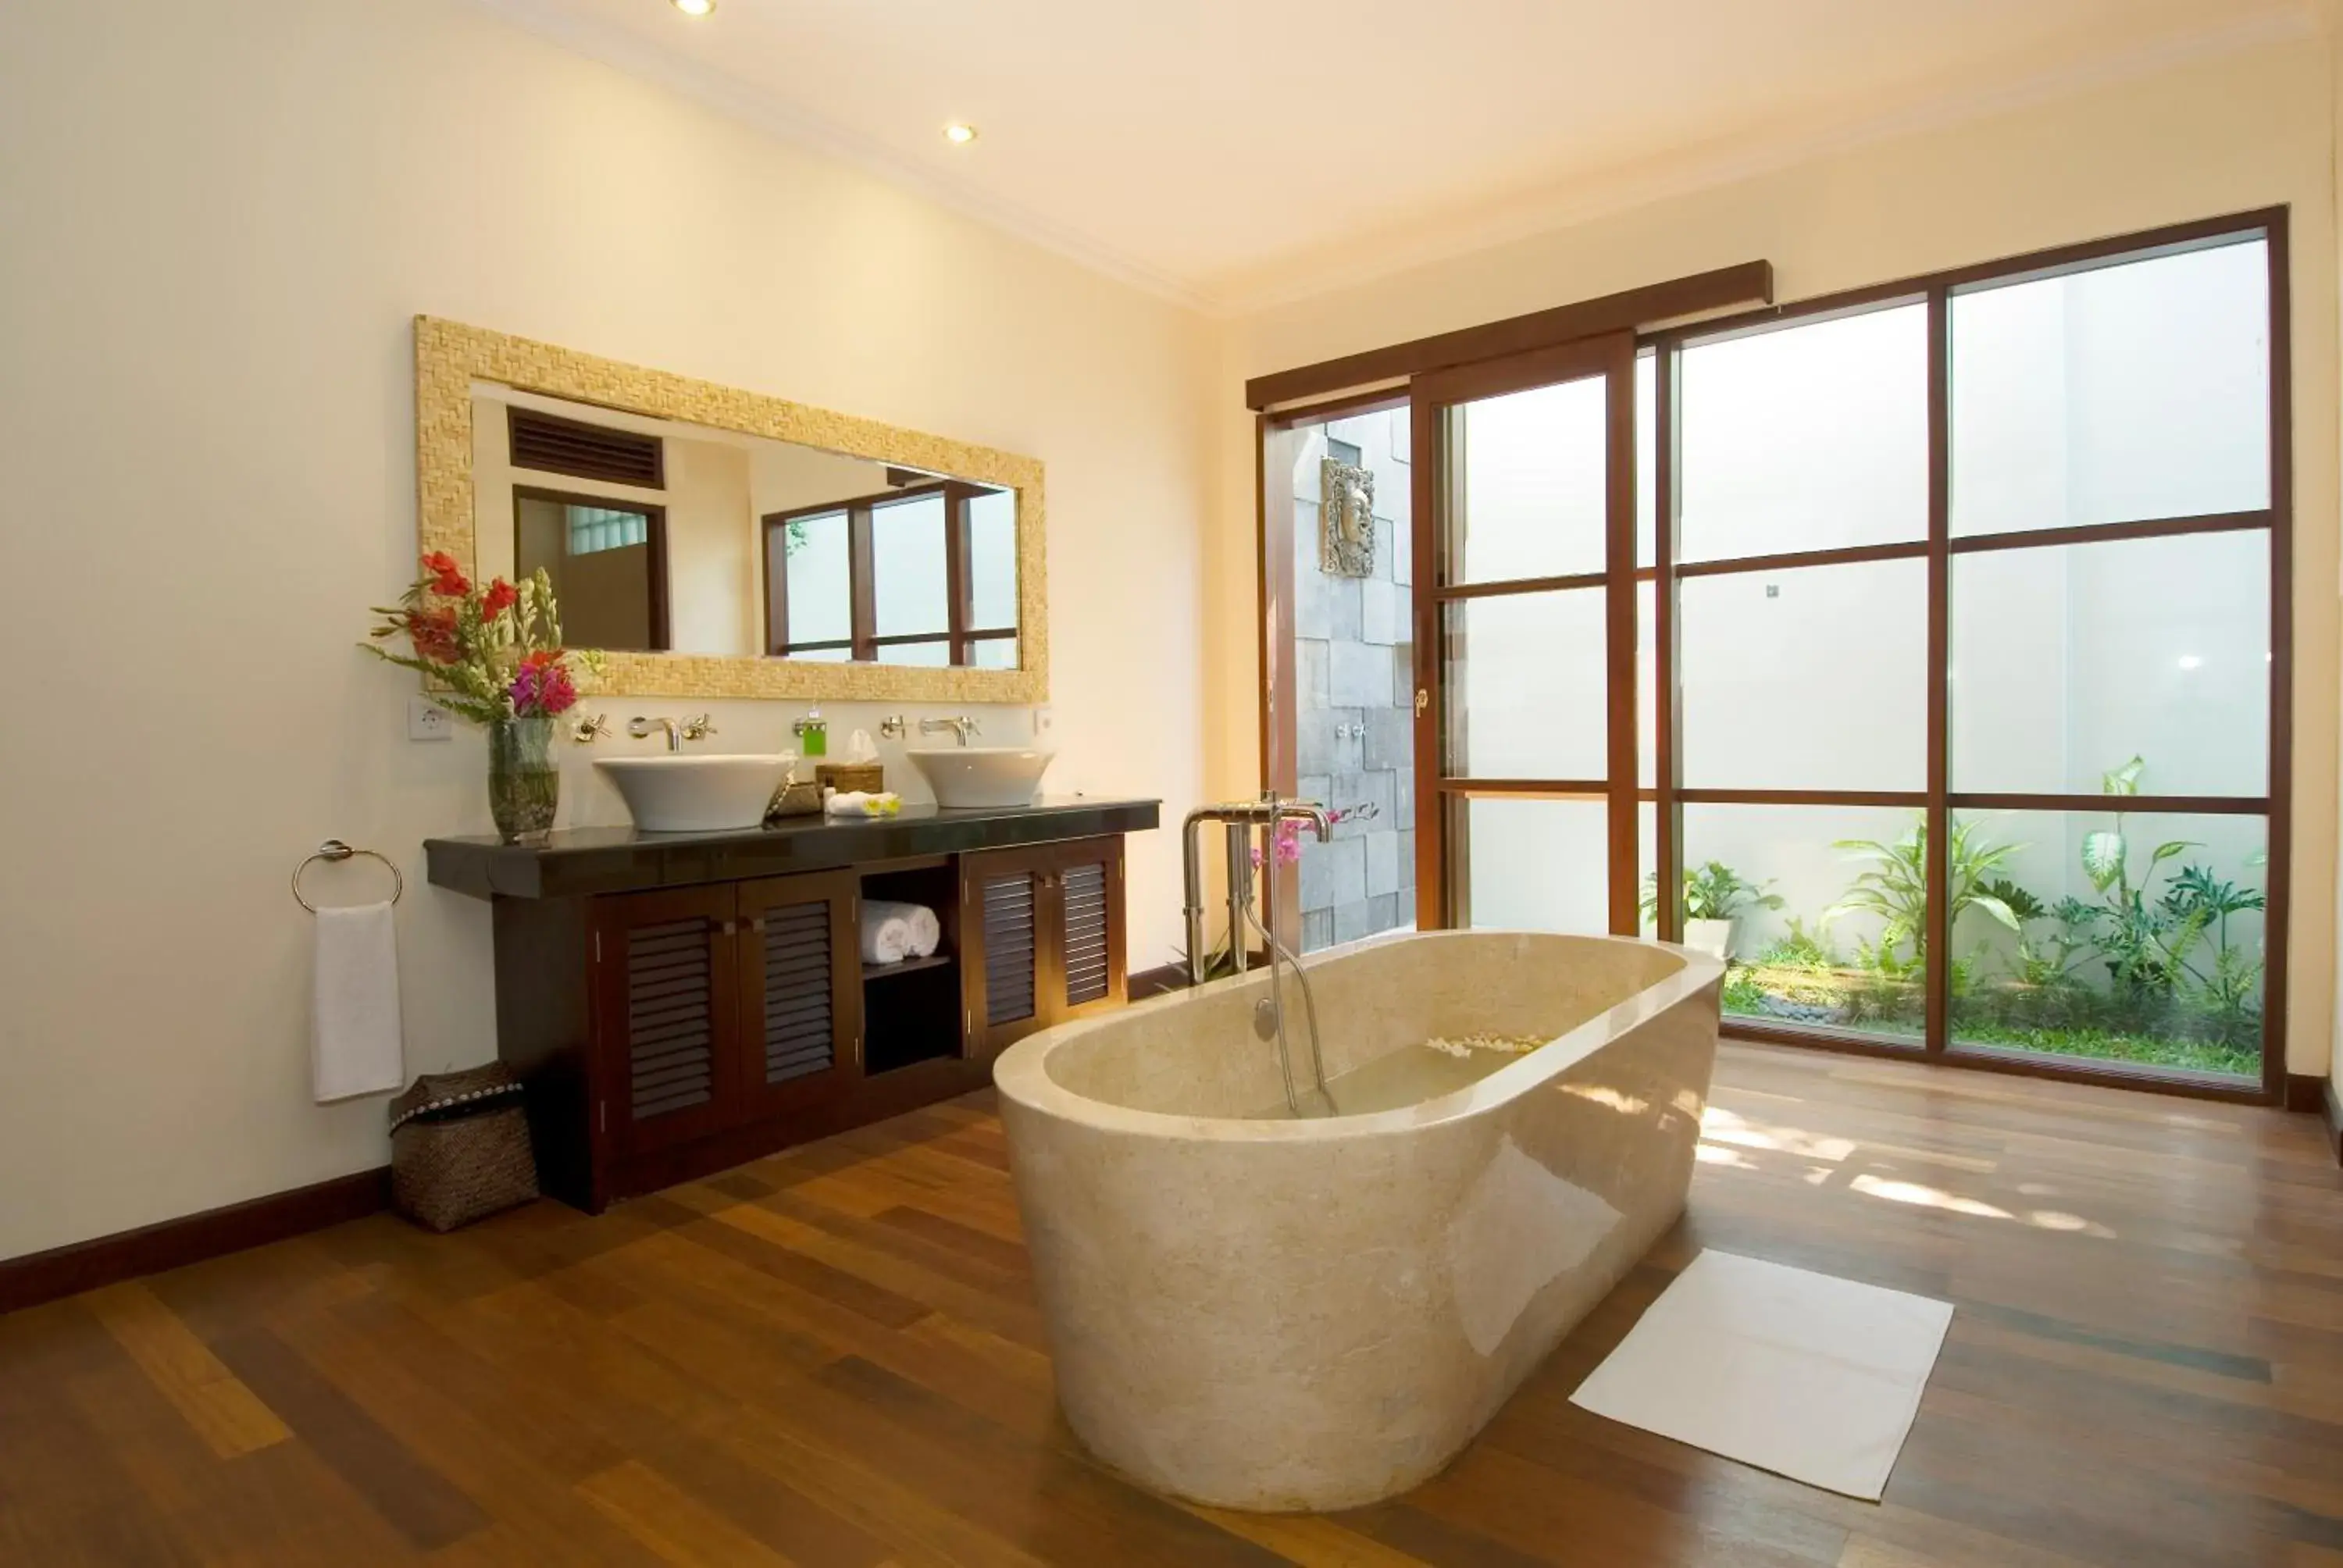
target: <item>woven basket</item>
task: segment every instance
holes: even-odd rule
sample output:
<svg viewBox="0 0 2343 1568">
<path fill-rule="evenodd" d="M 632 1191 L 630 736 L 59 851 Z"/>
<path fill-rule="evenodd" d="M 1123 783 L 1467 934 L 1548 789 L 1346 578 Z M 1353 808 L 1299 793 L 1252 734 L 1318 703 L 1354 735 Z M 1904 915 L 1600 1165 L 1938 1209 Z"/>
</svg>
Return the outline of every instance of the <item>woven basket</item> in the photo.
<svg viewBox="0 0 2343 1568">
<path fill-rule="evenodd" d="M 538 1188 L 522 1085 L 510 1069 L 500 1062 L 454 1073 L 422 1076 L 390 1104 L 393 1204 L 402 1215 L 435 1231 L 445 1232 L 537 1198 Z"/>
</svg>

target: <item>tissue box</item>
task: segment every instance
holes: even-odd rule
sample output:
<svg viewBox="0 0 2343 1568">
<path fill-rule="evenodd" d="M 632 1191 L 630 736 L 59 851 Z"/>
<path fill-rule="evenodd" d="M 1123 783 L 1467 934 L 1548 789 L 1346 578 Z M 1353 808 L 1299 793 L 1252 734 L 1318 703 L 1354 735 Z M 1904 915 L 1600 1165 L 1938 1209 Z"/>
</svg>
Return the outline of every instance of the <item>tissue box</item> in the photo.
<svg viewBox="0 0 2343 1568">
<path fill-rule="evenodd" d="M 817 782 L 823 790 L 834 789 L 841 792 L 860 791 L 876 793 L 884 791 L 883 765 L 876 761 L 867 763 L 825 762 L 817 765 L 816 771 Z"/>
</svg>

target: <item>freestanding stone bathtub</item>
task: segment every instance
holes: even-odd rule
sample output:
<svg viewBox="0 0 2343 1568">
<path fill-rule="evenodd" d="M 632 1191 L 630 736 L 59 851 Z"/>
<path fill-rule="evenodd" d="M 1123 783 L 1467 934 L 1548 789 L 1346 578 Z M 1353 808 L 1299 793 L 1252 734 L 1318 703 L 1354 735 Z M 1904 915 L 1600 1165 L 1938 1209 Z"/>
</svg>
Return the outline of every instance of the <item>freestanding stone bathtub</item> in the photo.
<svg viewBox="0 0 2343 1568">
<path fill-rule="evenodd" d="M 1688 950 L 1627 940 L 1473 931 L 1413 934 L 1333 950 L 1308 960 L 1334 1097 L 1399 1108 L 1299 1121 L 1287 1111 L 1273 1045 L 1255 1031 L 1265 970 L 1034 1035 L 1002 1054 L 995 1076 L 1061 1402 L 1073 1430 L 1096 1454 L 1147 1486 L 1204 1503 L 1261 1511 L 1321 1511 L 1363 1504 L 1416 1485 L 1453 1458 L 1557 1343 L 1674 1222 L 1684 1201 L 1715 1058 L 1722 965 Z M 1422 1042 L 1478 1034 L 1549 1040 L 1528 1054 L 1455 1061 Z M 1298 1076 L 1308 1080 L 1300 996 L 1290 972 L 1284 982 Z"/>
</svg>

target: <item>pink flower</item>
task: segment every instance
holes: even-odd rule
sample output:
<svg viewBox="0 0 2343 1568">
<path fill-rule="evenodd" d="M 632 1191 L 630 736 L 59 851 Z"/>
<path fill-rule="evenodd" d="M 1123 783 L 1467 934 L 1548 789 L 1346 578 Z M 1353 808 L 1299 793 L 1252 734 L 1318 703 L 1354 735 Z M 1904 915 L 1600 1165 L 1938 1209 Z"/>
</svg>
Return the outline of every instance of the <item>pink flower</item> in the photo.
<svg viewBox="0 0 2343 1568">
<path fill-rule="evenodd" d="M 578 701 L 578 694 L 568 668 L 553 658 L 541 659 L 535 655 L 520 668 L 508 687 L 516 715 L 523 716 L 556 716 L 567 710 Z"/>
<path fill-rule="evenodd" d="M 1277 863 L 1282 866 L 1296 865 L 1302 857 L 1302 849 L 1299 837 L 1300 822 L 1289 819 L 1279 823 L 1275 837 L 1275 852 Z M 1262 863 L 1262 853 L 1256 843 L 1250 850 L 1251 862 L 1257 869 Z"/>
</svg>

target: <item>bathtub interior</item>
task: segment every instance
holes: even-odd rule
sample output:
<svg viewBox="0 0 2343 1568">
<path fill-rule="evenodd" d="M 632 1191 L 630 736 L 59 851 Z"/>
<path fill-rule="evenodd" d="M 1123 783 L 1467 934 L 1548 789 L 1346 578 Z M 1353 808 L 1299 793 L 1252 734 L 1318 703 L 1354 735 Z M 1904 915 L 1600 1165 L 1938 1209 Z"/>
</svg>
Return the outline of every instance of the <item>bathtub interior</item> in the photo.
<svg viewBox="0 0 2343 1568">
<path fill-rule="evenodd" d="M 1531 933 L 1474 931 L 1422 933 L 1334 950 L 1308 960 L 1325 1071 L 1331 1081 L 1371 1067 L 1394 1053 L 1418 1050 L 1430 1036 L 1560 1036 L 1682 970 L 1685 960 L 1674 952 L 1641 942 Z M 1044 1070 L 1068 1092 L 1127 1109 L 1196 1117 L 1252 1119 L 1284 1105 L 1275 1044 L 1255 1032 L 1256 1006 L 1270 994 L 1267 971 L 1152 1002 L 1073 1030 L 1047 1053 Z M 1297 1081 L 1307 1079 L 1303 1000 L 1289 971 L 1282 980 Z M 1514 1059 L 1505 1057 L 1461 1076 L 1433 1070 L 1418 1074 L 1434 1093 L 1459 1087 Z M 1360 1108 L 1346 1114 L 1392 1108 L 1387 1097 Z"/>
</svg>

